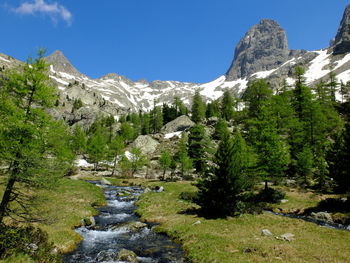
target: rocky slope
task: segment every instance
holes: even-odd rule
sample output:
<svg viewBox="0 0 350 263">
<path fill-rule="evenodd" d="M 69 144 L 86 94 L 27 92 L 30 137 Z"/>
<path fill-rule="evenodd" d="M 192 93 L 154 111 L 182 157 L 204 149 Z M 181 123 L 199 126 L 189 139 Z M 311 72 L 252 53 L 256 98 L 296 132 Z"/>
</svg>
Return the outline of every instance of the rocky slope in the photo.
<svg viewBox="0 0 350 263">
<path fill-rule="evenodd" d="M 350 4 L 345 11 L 335 38 L 331 47 L 315 51 L 307 51 L 289 50 L 285 31 L 274 20 L 264 19 L 256 25 L 252 26 L 236 47 L 233 62 L 227 73 L 208 83 L 202 84 L 173 81 L 163 81 L 157 80 L 152 82 L 142 81 L 133 81 L 115 73 L 108 74 L 98 79 L 92 79 L 79 72 L 59 50 L 46 58 L 50 65 L 50 77 L 57 86 L 60 98 L 59 105 L 51 113 L 58 118 L 62 118 L 72 125 L 78 122 L 86 126 L 98 115 L 112 115 L 117 118 L 120 114 L 132 111 L 149 111 L 154 104 L 171 103 L 176 95 L 182 99 L 185 104 L 189 106 L 195 90 L 199 89 L 202 96 L 208 101 L 220 98 L 225 90 L 229 89 L 234 95 L 239 96 L 243 93 L 249 81 L 256 78 L 267 78 L 273 87 L 277 88 L 285 78 L 288 84 L 293 85 L 293 69 L 297 64 L 306 67 L 306 79 L 309 84 L 313 85 L 322 79 L 327 79 L 330 72 L 335 72 L 338 80 L 345 83 L 350 80 Z M 0 68 L 16 65 L 21 62 L 0 53 Z M 73 111 L 72 107 L 74 100 L 81 98 L 84 107 Z"/>
</svg>

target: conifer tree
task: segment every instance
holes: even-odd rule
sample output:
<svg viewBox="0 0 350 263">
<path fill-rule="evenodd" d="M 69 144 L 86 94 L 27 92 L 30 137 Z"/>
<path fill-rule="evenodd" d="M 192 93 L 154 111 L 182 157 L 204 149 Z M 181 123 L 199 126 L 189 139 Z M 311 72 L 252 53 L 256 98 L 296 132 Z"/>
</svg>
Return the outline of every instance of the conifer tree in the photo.
<svg viewBox="0 0 350 263">
<path fill-rule="evenodd" d="M 87 144 L 87 140 L 85 132 L 81 129 L 80 125 L 76 125 L 73 132 L 72 139 L 72 148 L 76 155 L 78 155 L 83 154 L 86 150 Z"/>
<path fill-rule="evenodd" d="M 206 105 L 206 112 L 205 114 L 207 119 L 211 117 L 220 117 L 220 112 L 219 101 L 217 100 L 210 102 Z"/>
<path fill-rule="evenodd" d="M 226 136 L 229 134 L 228 127 L 226 121 L 223 119 L 219 119 L 215 126 L 215 128 L 214 132 L 212 136 L 213 139 L 217 140 L 221 140 Z"/>
<path fill-rule="evenodd" d="M 69 143 L 70 137 L 65 124 L 53 120 L 51 116 L 47 113 L 47 109 L 54 106 L 57 91 L 51 84 L 48 75 L 48 66 L 43 58 L 44 51 L 39 50 L 37 59 L 28 59 L 26 64 L 5 73 L 1 81 L 0 92 L 0 163 L 7 168 L 4 172 L 6 176 L 5 188 L 0 205 L 0 225 L 5 216 L 10 216 L 18 220 L 32 220 L 34 216 L 29 213 L 30 200 L 27 194 L 30 189 L 41 187 L 52 187 L 58 178 L 64 174 L 71 165 L 73 157 Z M 9 207 L 12 202 L 18 203 L 13 207 Z M 22 185 L 21 189 L 17 189 L 18 184 Z"/>
<path fill-rule="evenodd" d="M 151 113 L 151 124 L 152 132 L 154 133 L 158 133 L 161 129 L 163 125 L 163 116 L 161 107 L 157 106 L 155 106 Z"/>
<path fill-rule="evenodd" d="M 198 123 L 200 123 L 204 120 L 205 116 L 205 104 L 201 96 L 200 95 L 199 90 L 196 90 L 195 94 L 193 97 L 192 107 L 191 110 L 192 114 L 191 118 L 193 122 Z"/>
<path fill-rule="evenodd" d="M 142 124 L 141 133 L 144 135 L 150 134 L 150 117 L 148 113 L 144 113 L 142 119 Z"/>
<path fill-rule="evenodd" d="M 226 90 L 223 95 L 222 101 L 221 104 L 221 115 L 224 120 L 229 121 L 234 118 L 234 100 L 228 90 Z"/>
<path fill-rule="evenodd" d="M 206 171 L 210 150 L 211 152 L 209 139 L 207 136 L 203 125 L 198 124 L 192 127 L 191 126 L 188 142 L 188 151 L 189 155 L 193 162 L 195 168 L 198 173 L 202 173 Z"/>
<path fill-rule="evenodd" d="M 99 162 L 103 160 L 107 157 L 107 146 L 108 138 L 104 132 L 102 126 L 98 126 L 94 132 L 95 133 L 91 134 L 87 142 L 87 152 L 89 156 L 89 160 L 93 163 L 94 163 L 94 169 L 97 170 L 98 168 Z"/>
<path fill-rule="evenodd" d="M 178 161 L 180 165 L 180 168 L 181 174 L 184 178 L 186 176 L 188 171 L 191 169 L 192 169 L 192 161 L 188 155 L 188 151 L 187 146 L 188 138 L 185 132 L 183 132 L 180 141 L 179 140 L 178 150 L 175 156 L 176 161 Z"/>
<path fill-rule="evenodd" d="M 241 194 L 249 188 L 250 184 L 249 168 L 251 165 L 251 157 L 248 149 L 242 137 L 238 131 L 233 140 L 229 136 L 225 136 L 220 143 L 213 161 L 214 163 L 213 167 L 204 174 L 202 178 L 198 181 L 197 186 L 199 190 L 197 202 L 206 213 L 212 216 L 225 216 L 232 215 L 240 211 L 241 203 L 240 205 Z"/>
</svg>

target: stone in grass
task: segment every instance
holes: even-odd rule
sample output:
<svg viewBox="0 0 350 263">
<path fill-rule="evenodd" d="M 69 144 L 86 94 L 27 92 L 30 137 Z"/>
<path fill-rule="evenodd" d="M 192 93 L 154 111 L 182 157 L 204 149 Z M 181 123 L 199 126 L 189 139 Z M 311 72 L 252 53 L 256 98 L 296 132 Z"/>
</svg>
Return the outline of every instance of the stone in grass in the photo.
<svg viewBox="0 0 350 263">
<path fill-rule="evenodd" d="M 290 242 L 295 240 L 295 235 L 291 233 L 286 233 L 282 235 L 277 239 Z"/>
<path fill-rule="evenodd" d="M 138 263 L 137 254 L 136 256 L 135 252 L 125 249 L 121 249 L 118 253 L 116 260 L 119 261 L 130 262 L 134 263 Z"/>
<path fill-rule="evenodd" d="M 329 213 L 325 212 L 316 212 L 318 213 L 312 212 L 311 215 L 311 217 L 317 220 L 323 221 L 329 223 L 333 223 L 333 219 L 331 215 Z"/>
<path fill-rule="evenodd" d="M 288 202 L 290 200 L 284 199 L 283 199 L 279 201 L 283 204 Z"/>
<path fill-rule="evenodd" d="M 103 177 L 102 177 L 101 181 L 100 181 L 102 185 L 112 185 L 112 183 Z"/>
<path fill-rule="evenodd" d="M 265 229 L 262 230 L 262 235 L 265 236 L 272 236 L 272 233 L 269 231 L 271 230 Z"/>
</svg>

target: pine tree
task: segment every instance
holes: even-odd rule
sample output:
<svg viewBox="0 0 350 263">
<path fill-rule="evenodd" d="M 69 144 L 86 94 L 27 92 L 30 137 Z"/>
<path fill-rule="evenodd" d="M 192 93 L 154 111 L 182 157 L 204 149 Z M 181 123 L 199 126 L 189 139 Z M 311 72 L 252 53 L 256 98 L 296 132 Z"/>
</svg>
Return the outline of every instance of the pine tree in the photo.
<svg viewBox="0 0 350 263">
<path fill-rule="evenodd" d="M 142 119 L 142 124 L 141 133 L 144 135 L 150 134 L 150 117 L 148 113 L 144 113 Z"/>
<path fill-rule="evenodd" d="M 217 100 L 210 102 L 206 105 L 206 112 L 205 114 L 207 119 L 211 117 L 220 117 L 220 110 L 219 101 Z"/>
<path fill-rule="evenodd" d="M 188 138 L 185 132 L 183 132 L 180 141 L 179 140 L 178 150 L 176 154 L 174 159 L 180 164 L 180 169 L 182 177 L 186 177 L 188 171 L 192 169 L 192 161 L 188 155 L 187 142 L 188 144 Z"/>
<path fill-rule="evenodd" d="M 224 120 L 229 121 L 234 118 L 234 100 L 228 90 L 226 90 L 223 95 L 222 101 L 221 104 L 221 115 Z"/>
<path fill-rule="evenodd" d="M 219 119 L 215 126 L 215 128 L 214 132 L 212 136 L 213 139 L 217 140 L 221 140 L 226 136 L 229 134 L 228 127 L 226 121 L 223 119 Z"/>
<path fill-rule="evenodd" d="M 163 116 L 161 107 L 157 106 L 155 106 L 151 113 L 151 129 L 153 133 L 159 133 L 163 125 Z"/>
<path fill-rule="evenodd" d="M 174 106 L 173 107 L 175 108 L 176 112 L 176 117 L 178 117 L 182 115 L 186 115 L 188 114 L 188 110 L 186 106 L 184 104 L 180 99 L 181 98 L 175 97 L 174 98 L 174 104 L 173 102 Z"/>
<path fill-rule="evenodd" d="M 207 136 L 205 131 L 204 126 L 198 124 L 192 127 L 191 126 L 188 142 L 188 151 L 189 155 L 193 162 L 195 168 L 198 173 L 204 173 L 206 169 L 210 151 L 210 142 Z"/>
<path fill-rule="evenodd" d="M 213 216 L 223 216 L 232 215 L 240 211 L 240 206 L 241 194 L 249 188 L 250 184 L 249 168 L 251 165 L 251 156 L 243 138 L 240 134 L 237 132 L 233 140 L 229 136 L 225 136 L 220 143 L 213 161 L 214 163 L 213 167 L 205 173 L 203 177 L 198 181 L 197 186 L 199 190 L 198 194 L 198 198 L 196 201 L 207 214 Z"/>
<path fill-rule="evenodd" d="M 28 59 L 26 64 L 11 71 L 5 72 L 1 81 L 0 94 L 0 163 L 7 168 L 4 172 L 7 180 L 0 206 L 0 225 L 5 216 L 10 216 L 18 220 L 32 220 L 34 216 L 29 213 L 31 204 L 27 194 L 31 189 L 39 187 L 52 187 L 58 178 L 63 175 L 72 164 L 73 156 L 70 150 L 69 143 L 70 136 L 66 127 L 63 123 L 54 121 L 51 116 L 47 113 L 47 109 L 52 108 L 57 97 L 55 96 L 57 92 L 51 84 L 48 75 L 48 66 L 43 58 L 44 52 L 40 49 L 37 60 Z M 12 202 L 18 203 L 16 207 L 9 207 Z M 22 185 L 20 189 L 16 189 L 18 184 Z"/>
<path fill-rule="evenodd" d="M 193 97 L 192 106 L 191 110 L 192 114 L 191 119 L 196 123 L 200 123 L 204 120 L 205 116 L 205 103 L 204 103 L 202 98 L 200 95 L 199 90 L 196 90 L 195 94 Z"/>
<path fill-rule="evenodd" d="M 134 136 L 134 132 L 133 128 L 130 124 L 129 122 L 123 122 L 121 125 L 119 133 L 119 135 L 123 137 L 126 142 L 129 142 L 133 140 Z"/>
</svg>

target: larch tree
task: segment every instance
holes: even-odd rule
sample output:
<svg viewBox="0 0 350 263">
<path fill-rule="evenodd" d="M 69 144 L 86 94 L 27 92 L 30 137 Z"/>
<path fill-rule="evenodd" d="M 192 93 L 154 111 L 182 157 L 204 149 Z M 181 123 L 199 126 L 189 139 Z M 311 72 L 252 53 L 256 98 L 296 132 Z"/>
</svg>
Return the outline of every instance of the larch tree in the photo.
<svg viewBox="0 0 350 263">
<path fill-rule="evenodd" d="M 195 94 L 193 97 L 192 107 L 191 110 L 192 114 L 191 119 L 196 123 L 200 123 L 204 120 L 205 116 L 206 107 L 204 102 L 199 92 L 199 90 L 196 90 Z"/>
<path fill-rule="evenodd" d="M 0 224 L 6 215 L 16 219 L 32 220 L 30 197 L 27 193 L 30 188 L 53 186 L 57 178 L 63 175 L 67 168 L 72 165 L 73 155 L 69 147 L 69 132 L 64 124 L 53 120 L 51 116 L 47 113 L 47 109 L 54 106 L 56 90 L 51 84 L 48 75 L 48 66 L 43 58 L 44 51 L 40 50 L 37 59 L 28 59 L 27 63 L 22 67 L 6 72 L 1 81 L 0 94 L 0 162 L 7 167 L 6 171 L 7 181 L 0 205 Z M 20 183 L 23 187 L 17 187 Z M 26 189 L 25 193 L 20 189 Z"/>
</svg>

